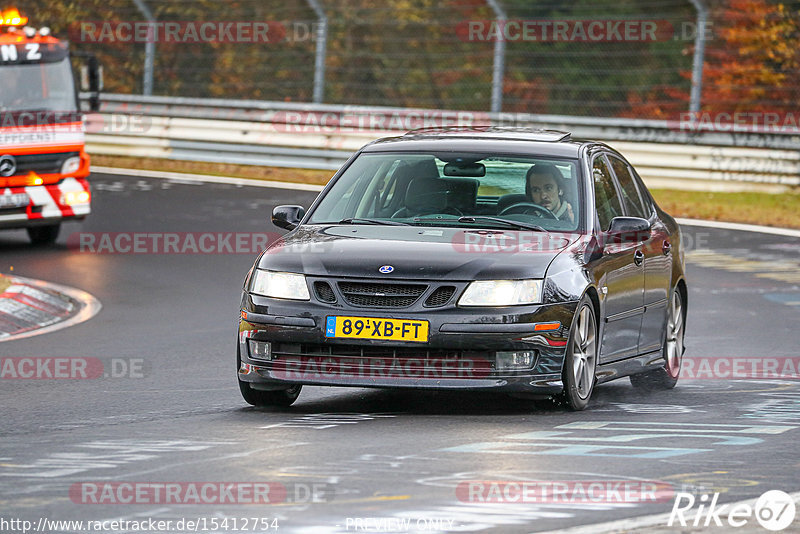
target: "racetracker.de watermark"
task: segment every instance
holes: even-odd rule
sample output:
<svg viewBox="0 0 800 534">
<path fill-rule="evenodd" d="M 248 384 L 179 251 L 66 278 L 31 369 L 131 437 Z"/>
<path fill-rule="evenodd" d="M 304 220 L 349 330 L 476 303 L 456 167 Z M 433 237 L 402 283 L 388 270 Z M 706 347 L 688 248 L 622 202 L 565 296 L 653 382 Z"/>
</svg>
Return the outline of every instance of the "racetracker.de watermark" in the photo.
<svg viewBox="0 0 800 534">
<path fill-rule="evenodd" d="M 486 378 L 491 373 L 491 363 L 488 359 L 474 358 L 410 358 L 401 357 L 371 358 L 367 361 L 361 358 L 321 357 L 290 357 L 279 359 L 273 362 L 272 372 L 276 377 L 289 380 L 317 380 L 334 379 L 341 380 L 378 379 L 382 378 L 415 380 L 422 379 L 457 379 Z"/>
<path fill-rule="evenodd" d="M 0 357 L 0 379 L 35 380 L 50 380 L 65 379 L 70 380 L 112 378 L 144 378 L 148 372 L 148 367 L 145 360 L 141 358 L 114 358 L 104 359 L 93 357 L 43 356 L 33 356 L 29 357 Z"/>
<path fill-rule="evenodd" d="M 337 111 L 277 111 L 271 118 L 272 125 L 276 131 L 288 133 L 346 133 L 380 131 L 406 131 L 425 128 L 470 127 L 486 129 L 491 121 L 488 113 L 482 112 L 438 110 L 379 110 L 363 108 L 356 108 Z"/>
<path fill-rule="evenodd" d="M 599 233 L 595 235 L 574 233 L 545 233 L 538 231 L 470 230 L 453 234 L 451 245 L 455 251 L 468 254 L 533 254 L 542 253 L 551 254 L 562 249 L 572 243 L 579 250 L 590 251 L 594 249 L 601 250 L 608 246 L 610 250 L 641 245 L 651 237 L 651 230 L 630 234 Z M 683 251 L 706 248 L 710 241 L 710 232 L 693 232 L 680 235 Z"/>
<path fill-rule="evenodd" d="M 281 234 L 275 233 L 231 232 L 81 232 L 71 234 L 67 240 L 67 247 L 80 253 L 99 254 L 257 254 L 266 248 L 268 244 L 277 240 Z"/>
<path fill-rule="evenodd" d="M 86 43 L 159 43 L 182 44 L 218 43 L 263 44 L 284 42 L 287 34 L 285 26 L 278 21 L 230 21 L 209 20 L 205 21 L 83 21 L 72 24 L 69 30 L 70 39 L 75 42 Z"/>
<path fill-rule="evenodd" d="M 685 379 L 754 379 L 795 380 L 800 379 L 800 356 L 792 357 L 752 356 L 754 357 L 695 357 L 682 359 L 680 378 Z"/>
<path fill-rule="evenodd" d="M 613 42 L 657 42 L 673 40 L 689 41 L 695 39 L 698 29 L 694 22 L 682 22 L 675 24 L 667 20 L 603 19 L 543 19 L 515 20 L 480 20 L 462 21 L 456 27 L 456 33 L 463 42 L 586 42 L 590 43 Z M 704 28 L 706 36 L 711 37 L 711 25 L 709 22 Z"/>
<path fill-rule="evenodd" d="M 700 132 L 704 131 L 732 133 L 800 134 L 800 111 L 762 111 L 706 112 L 681 112 L 667 122 L 673 130 L 688 132 Z"/>
<path fill-rule="evenodd" d="M 115 482 L 85 481 L 72 484 L 69 489 L 70 500 L 76 504 L 95 505 L 225 505 L 258 505 L 283 503 L 306 504 L 329 502 L 333 500 L 335 491 L 332 485 L 324 483 L 296 483 L 286 484 L 278 482 L 218 482 L 214 481 L 188 482 L 165 481 L 161 482 L 141 482 L 127 481 Z"/>
<path fill-rule="evenodd" d="M 151 116 L 137 113 L 84 113 L 73 111 L 42 110 L 38 111 L 4 112 L 0 113 L 0 128 L 5 129 L 2 135 L 3 144 L 25 143 L 27 136 L 35 134 L 85 133 L 132 134 L 145 134 L 152 128 L 153 121 Z M 57 139 L 43 139 L 52 142 Z"/>
<path fill-rule="evenodd" d="M 471 503 L 524 504 L 542 503 L 551 504 L 645 503 L 666 502 L 670 501 L 675 493 L 672 485 L 664 482 L 656 481 L 622 480 L 535 481 L 527 480 L 503 481 L 488 481 L 475 480 L 460 482 L 456 488 L 456 495 L 459 501 Z"/>
</svg>

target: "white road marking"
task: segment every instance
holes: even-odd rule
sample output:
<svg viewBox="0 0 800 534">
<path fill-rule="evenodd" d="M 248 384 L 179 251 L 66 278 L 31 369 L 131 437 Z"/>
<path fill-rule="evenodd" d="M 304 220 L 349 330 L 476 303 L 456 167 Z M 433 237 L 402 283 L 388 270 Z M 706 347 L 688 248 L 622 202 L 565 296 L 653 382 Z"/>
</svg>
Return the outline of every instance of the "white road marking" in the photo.
<svg viewBox="0 0 800 534">
<path fill-rule="evenodd" d="M 397 416 L 393 414 L 348 413 L 319 413 L 301 416 L 279 423 L 258 427 L 263 429 L 278 428 L 302 428 L 323 429 L 332 428 L 342 424 L 356 424 L 360 422 L 369 421 L 381 418 L 393 418 Z"/>
<path fill-rule="evenodd" d="M 214 183 L 231 185 L 260 187 L 319 192 L 324 186 L 299 183 L 281 182 L 275 181 L 197 174 L 147 170 L 126 169 L 113 167 L 92 166 L 92 172 L 97 173 L 173 180 L 186 184 L 194 182 L 205 183 Z"/>
<path fill-rule="evenodd" d="M 747 224 L 716 221 L 712 221 L 682 218 L 676 218 L 677 222 L 682 225 L 732 230 L 752 232 L 793 237 L 800 237 L 800 230 L 764 226 Z"/>
<path fill-rule="evenodd" d="M 29 478 L 53 478 L 76 475 L 90 470 L 105 469 L 119 469 L 122 465 L 159 458 L 163 453 L 186 452 L 198 452 L 217 446 L 231 446 L 238 442 L 179 440 L 101 440 L 74 445 L 70 447 L 88 448 L 93 452 L 71 452 L 67 450 L 51 453 L 45 457 L 22 463 L 6 463 L 0 471 L 0 477 Z"/>
<path fill-rule="evenodd" d="M 626 403 L 610 403 L 613 405 L 626 412 L 631 413 L 662 414 L 690 413 L 695 412 L 706 412 L 706 410 L 696 409 L 700 406 L 669 405 L 665 404 L 648 404 Z"/>
</svg>

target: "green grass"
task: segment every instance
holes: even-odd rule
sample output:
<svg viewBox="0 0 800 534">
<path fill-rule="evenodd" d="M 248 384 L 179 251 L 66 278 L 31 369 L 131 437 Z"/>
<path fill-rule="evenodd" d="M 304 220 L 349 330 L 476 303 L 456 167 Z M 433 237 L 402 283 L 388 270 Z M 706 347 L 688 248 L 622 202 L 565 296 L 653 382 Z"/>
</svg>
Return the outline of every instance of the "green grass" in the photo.
<svg viewBox="0 0 800 534">
<path fill-rule="evenodd" d="M 658 204 L 666 211 L 676 217 L 745 223 L 779 227 L 800 228 L 800 193 L 792 192 L 779 194 L 750 192 L 724 193 L 655 189 L 651 191 Z"/>
<path fill-rule="evenodd" d="M 275 167 L 184 161 L 155 158 L 136 158 L 116 156 L 92 155 L 91 162 L 93 166 L 103 166 L 133 169 L 202 174 L 216 176 L 225 176 L 317 185 L 325 185 L 336 172 L 331 170 L 298 169 Z"/>
</svg>

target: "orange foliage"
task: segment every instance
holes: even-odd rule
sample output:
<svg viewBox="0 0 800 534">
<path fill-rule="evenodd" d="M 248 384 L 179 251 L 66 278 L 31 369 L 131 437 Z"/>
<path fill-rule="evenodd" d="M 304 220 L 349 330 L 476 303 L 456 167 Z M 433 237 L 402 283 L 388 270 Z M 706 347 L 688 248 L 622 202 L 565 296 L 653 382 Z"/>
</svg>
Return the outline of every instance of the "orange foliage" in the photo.
<svg viewBox="0 0 800 534">
<path fill-rule="evenodd" d="M 738 111 L 757 112 L 796 111 L 800 93 L 800 13 L 793 13 L 785 5 L 764 0 L 729 0 L 712 17 L 711 35 L 706 47 L 701 105 L 703 111 L 720 112 L 734 112 Z M 629 93 L 630 110 L 623 116 L 657 118 L 674 118 L 678 113 L 687 111 L 689 106 L 689 91 L 671 87 L 655 87 L 645 94 Z M 691 79 L 691 71 L 680 73 L 687 80 Z M 685 51 L 687 55 L 693 53 L 693 45 Z"/>
</svg>

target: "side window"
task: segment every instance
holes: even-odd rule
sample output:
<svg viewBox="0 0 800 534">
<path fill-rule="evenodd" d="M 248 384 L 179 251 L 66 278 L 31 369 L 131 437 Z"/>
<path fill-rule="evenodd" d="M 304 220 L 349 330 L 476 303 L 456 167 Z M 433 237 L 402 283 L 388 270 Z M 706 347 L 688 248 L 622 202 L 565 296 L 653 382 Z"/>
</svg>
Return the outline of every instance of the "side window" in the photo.
<svg viewBox="0 0 800 534">
<path fill-rule="evenodd" d="M 611 174 L 603 157 L 598 156 L 594 159 L 592 170 L 595 194 L 595 205 L 600 224 L 602 230 L 608 230 L 611 221 L 614 217 L 621 216 L 623 212 Z"/>
<path fill-rule="evenodd" d="M 653 203 L 654 202 L 650 193 L 647 189 L 641 178 L 638 174 L 637 171 L 629 166 L 633 176 L 634 182 L 640 194 L 647 218 L 649 218 L 655 210 Z"/>
<path fill-rule="evenodd" d="M 613 156 L 608 156 L 621 189 L 621 193 L 626 210 L 629 216 L 644 218 L 649 218 L 649 214 L 646 210 L 642 202 L 640 193 L 634 181 L 630 170 L 627 164 L 623 161 Z"/>
</svg>

